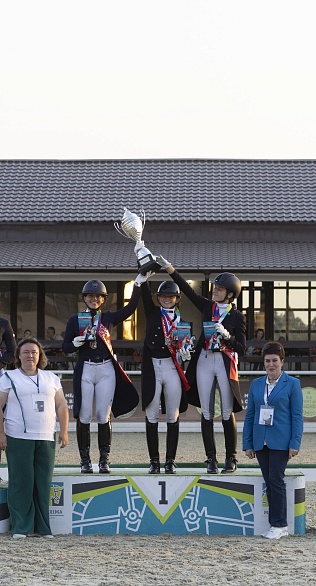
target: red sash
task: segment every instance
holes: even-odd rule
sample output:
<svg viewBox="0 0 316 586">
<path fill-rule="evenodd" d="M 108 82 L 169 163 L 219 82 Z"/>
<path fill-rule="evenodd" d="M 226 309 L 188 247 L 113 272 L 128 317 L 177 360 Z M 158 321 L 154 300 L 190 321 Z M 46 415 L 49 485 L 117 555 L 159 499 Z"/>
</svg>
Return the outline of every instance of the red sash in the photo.
<svg viewBox="0 0 316 586">
<path fill-rule="evenodd" d="M 234 351 L 228 346 L 224 344 L 223 338 L 220 343 L 220 348 L 221 352 L 223 352 L 229 357 L 230 361 L 230 371 L 229 378 L 238 382 L 238 366 L 236 357 Z M 214 303 L 212 309 L 212 321 L 222 321 L 230 310 L 232 306 L 228 306 L 226 310 L 225 315 L 220 316 L 218 310 L 217 303 Z"/>
<path fill-rule="evenodd" d="M 114 352 L 111 343 L 110 334 L 108 329 L 100 322 L 97 333 L 113 357 L 114 357 Z M 131 380 L 125 372 L 120 364 L 116 361 L 117 364 L 120 370 L 120 372 L 122 379 L 128 381 L 128 382 L 132 382 Z"/>
<path fill-rule="evenodd" d="M 221 351 L 225 353 L 229 358 L 230 360 L 230 371 L 229 378 L 238 382 L 238 367 L 237 360 L 235 354 L 235 352 L 231 348 L 227 346 L 222 342 L 221 341 L 220 347 Z"/>
<path fill-rule="evenodd" d="M 183 370 L 178 362 L 176 358 L 176 348 L 173 342 L 172 330 L 177 329 L 166 313 L 166 318 L 169 322 L 169 326 L 171 326 L 170 330 L 171 331 L 167 332 L 166 324 L 163 316 L 161 316 L 162 322 L 162 326 L 165 338 L 165 343 L 169 351 L 174 364 L 178 372 L 181 381 L 183 386 L 184 391 L 189 391 L 190 387 Z"/>
</svg>

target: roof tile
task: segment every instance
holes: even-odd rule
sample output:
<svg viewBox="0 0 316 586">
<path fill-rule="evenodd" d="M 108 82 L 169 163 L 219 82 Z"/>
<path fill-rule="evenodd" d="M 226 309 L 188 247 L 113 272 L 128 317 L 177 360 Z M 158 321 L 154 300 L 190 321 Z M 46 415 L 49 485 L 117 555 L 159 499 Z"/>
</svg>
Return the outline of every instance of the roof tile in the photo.
<svg viewBox="0 0 316 586">
<path fill-rule="evenodd" d="M 218 221 L 299 222 L 310 222 L 316 220 L 316 160 L 253 160 L 155 159 L 147 160 L 0 160 L 1 222 L 94 222 L 115 221 L 121 218 L 124 205 L 136 213 L 143 207 L 148 221 L 211 221 L 216 216 Z M 215 209 L 214 201 L 221 203 Z"/>
</svg>

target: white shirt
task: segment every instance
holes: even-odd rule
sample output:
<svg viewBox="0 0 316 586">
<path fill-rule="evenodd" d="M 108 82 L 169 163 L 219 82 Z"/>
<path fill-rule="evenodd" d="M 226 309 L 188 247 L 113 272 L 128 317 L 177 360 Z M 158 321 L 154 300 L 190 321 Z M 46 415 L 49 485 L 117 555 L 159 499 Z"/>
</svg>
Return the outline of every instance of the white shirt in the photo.
<svg viewBox="0 0 316 586">
<path fill-rule="evenodd" d="M 53 441 L 56 425 L 55 394 L 62 389 L 59 377 L 48 371 L 38 370 L 38 376 L 30 377 L 23 374 L 18 369 L 8 372 L 10 379 L 5 375 L 0 378 L 0 391 L 8 394 L 7 403 L 4 418 L 4 430 L 6 435 L 19 439 L 25 439 Z M 37 396 L 43 400 L 44 404 L 44 411 L 35 410 L 34 406 Z M 16 396 L 11 384 L 11 380 L 14 382 L 18 398 Z"/>
<path fill-rule="evenodd" d="M 227 308 L 229 304 L 217 303 L 217 305 L 219 312 L 220 316 L 224 313 Z"/>
</svg>

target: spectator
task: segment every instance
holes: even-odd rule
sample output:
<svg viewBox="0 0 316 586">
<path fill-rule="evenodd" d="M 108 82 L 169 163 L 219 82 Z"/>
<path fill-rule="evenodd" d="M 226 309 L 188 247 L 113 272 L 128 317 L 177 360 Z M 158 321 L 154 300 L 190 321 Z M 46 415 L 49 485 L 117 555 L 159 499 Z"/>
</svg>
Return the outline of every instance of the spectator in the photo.
<svg viewBox="0 0 316 586">
<path fill-rule="evenodd" d="M 262 328 L 258 328 L 255 333 L 254 337 L 250 342 L 250 347 L 252 347 L 252 356 L 261 357 L 262 355 L 262 345 L 257 345 L 258 341 L 262 342 L 265 340 L 264 335 L 264 331 Z M 253 370 L 263 370 L 264 366 L 263 362 L 254 362 L 253 366 Z"/>
<path fill-rule="evenodd" d="M 52 340 L 61 340 L 63 339 L 60 335 L 56 334 L 55 327 L 51 326 L 49 326 L 46 333 L 47 339 Z"/>
</svg>

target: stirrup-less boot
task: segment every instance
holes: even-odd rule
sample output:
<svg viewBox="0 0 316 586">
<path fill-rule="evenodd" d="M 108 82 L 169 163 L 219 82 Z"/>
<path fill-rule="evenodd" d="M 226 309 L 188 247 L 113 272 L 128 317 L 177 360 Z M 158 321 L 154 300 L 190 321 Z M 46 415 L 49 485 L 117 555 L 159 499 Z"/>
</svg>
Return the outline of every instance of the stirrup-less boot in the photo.
<svg viewBox="0 0 316 586">
<path fill-rule="evenodd" d="M 150 460 L 150 467 L 148 473 L 151 474 L 159 474 L 160 472 L 159 444 L 158 433 L 158 423 L 150 423 L 146 416 L 146 437 L 148 449 Z"/>
<path fill-rule="evenodd" d="M 223 425 L 225 441 L 226 455 L 225 464 L 221 472 L 223 474 L 230 474 L 235 472 L 237 468 L 237 428 L 234 413 L 231 413 L 229 420 L 222 420 L 222 425 Z"/>
<path fill-rule="evenodd" d="M 167 423 L 166 451 L 165 472 L 167 474 L 172 474 L 176 473 L 175 466 L 175 461 L 178 443 L 179 433 L 179 417 L 176 422 L 172 423 Z"/>
<path fill-rule="evenodd" d="M 207 474 L 218 474 L 218 468 L 216 456 L 216 450 L 214 432 L 214 428 L 213 419 L 207 421 L 202 414 L 201 419 L 201 429 L 203 442 L 207 459 L 206 461 L 207 465 Z"/>
<path fill-rule="evenodd" d="M 109 462 L 109 457 L 111 445 L 112 430 L 110 421 L 106 422 L 108 423 L 102 424 L 98 424 L 98 444 L 100 456 L 99 463 L 99 473 L 110 473 Z"/>
<path fill-rule="evenodd" d="M 78 417 L 76 424 L 77 441 L 81 460 L 80 463 L 81 469 L 81 473 L 89 474 L 93 473 L 93 470 L 90 458 L 90 424 L 83 424 Z"/>
</svg>

